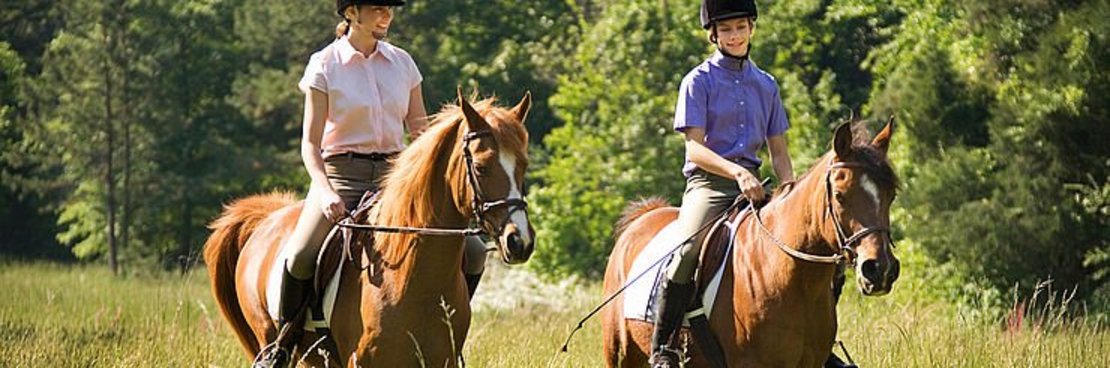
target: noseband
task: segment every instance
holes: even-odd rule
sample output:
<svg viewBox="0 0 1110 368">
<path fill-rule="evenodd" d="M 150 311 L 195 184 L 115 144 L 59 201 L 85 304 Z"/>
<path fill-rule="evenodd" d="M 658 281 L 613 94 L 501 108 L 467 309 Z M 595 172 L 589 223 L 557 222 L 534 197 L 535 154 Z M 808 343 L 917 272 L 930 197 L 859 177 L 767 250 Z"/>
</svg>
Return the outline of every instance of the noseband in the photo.
<svg viewBox="0 0 1110 368">
<path fill-rule="evenodd" d="M 888 240 L 893 245 L 889 227 L 881 226 L 864 227 L 850 236 L 846 236 L 847 232 L 843 227 L 840 216 L 833 208 L 831 173 L 834 169 L 864 167 L 858 163 L 838 162 L 830 165 L 825 173 L 825 192 L 826 202 L 825 215 L 832 218 L 834 228 L 836 232 L 837 248 L 834 255 L 828 256 L 808 254 L 788 246 L 774 235 L 763 223 L 758 209 L 753 207 L 753 211 L 759 226 L 762 230 L 782 251 L 795 258 L 816 263 L 839 264 L 845 261 L 853 262 L 857 255 L 855 247 L 864 237 L 873 233 L 885 234 Z"/>
</svg>

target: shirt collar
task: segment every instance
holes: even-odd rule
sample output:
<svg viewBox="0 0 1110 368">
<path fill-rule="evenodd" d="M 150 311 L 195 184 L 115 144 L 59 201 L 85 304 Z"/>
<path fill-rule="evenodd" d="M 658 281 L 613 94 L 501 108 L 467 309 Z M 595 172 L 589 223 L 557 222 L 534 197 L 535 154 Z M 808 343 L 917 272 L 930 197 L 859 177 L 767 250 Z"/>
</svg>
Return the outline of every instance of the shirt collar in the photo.
<svg viewBox="0 0 1110 368">
<path fill-rule="evenodd" d="M 709 61 L 713 64 L 732 71 L 743 71 L 747 68 L 751 61 L 747 58 L 738 58 L 724 55 L 719 49 L 711 56 Z"/>
<path fill-rule="evenodd" d="M 346 64 L 351 62 L 357 57 L 362 58 L 361 54 L 350 42 L 348 36 L 345 35 L 336 41 L 342 63 Z M 363 59 L 368 59 L 380 54 L 388 61 L 393 61 L 393 56 L 387 43 L 381 40 L 379 40 L 375 51 Z"/>
</svg>

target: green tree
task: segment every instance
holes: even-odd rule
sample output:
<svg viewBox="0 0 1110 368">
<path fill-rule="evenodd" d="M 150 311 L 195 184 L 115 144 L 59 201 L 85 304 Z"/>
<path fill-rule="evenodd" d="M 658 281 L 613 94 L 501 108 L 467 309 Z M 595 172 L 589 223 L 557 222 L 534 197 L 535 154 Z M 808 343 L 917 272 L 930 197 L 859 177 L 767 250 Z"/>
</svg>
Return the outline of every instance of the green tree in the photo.
<svg viewBox="0 0 1110 368">
<path fill-rule="evenodd" d="M 554 93 L 558 76 L 564 69 L 578 37 L 578 7 L 573 1 L 454 0 L 450 1 L 413 1 L 402 9 L 391 33 L 399 45 L 410 51 L 425 77 L 423 91 L 433 113 L 440 103 L 448 103 L 453 100 L 457 86 L 479 89 L 481 93 L 515 99 L 529 89 L 536 98 L 528 122 L 530 137 L 537 143 L 560 122 L 549 108 L 547 98 Z"/>
<path fill-rule="evenodd" d="M 560 79 L 558 91 L 551 101 L 557 115 L 565 124 L 551 132 L 543 141 L 551 154 L 550 163 L 535 174 L 543 184 L 531 192 L 532 214 L 537 224 L 537 252 L 529 266 L 551 275 L 582 274 L 595 277 L 602 273 L 612 242 L 612 227 L 626 203 L 639 197 L 661 195 L 676 201 L 684 183 L 680 171 L 682 156 L 682 140 L 670 129 L 678 85 L 684 74 L 707 55 L 708 45 L 696 25 L 697 1 L 669 3 L 654 1 L 629 1 L 607 4 L 596 24 L 582 25 L 588 30 L 575 51 L 569 72 Z"/>
<path fill-rule="evenodd" d="M 28 127 L 43 159 L 62 168 L 60 176 L 64 182 L 73 183 L 73 192 L 62 204 L 59 221 L 68 228 L 58 236 L 63 243 L 73 244 L 75 253 L 80 257 L 106 252 L 111 269 L 117 272 L 118 228 L 117 223 L 119 169 L 118 165 L 121 111 L 125 98 L 120 83 L 127 72 L 120 42 L 124 37 L 126 19 L 125 12 L 120 12 L 121 2 L 72 4 L 62 8 L 62 15 L 67 27 L 51 43 L 43 60 L 45 66 L 36 90 L 42 105 L 58 107 L 39 109 L 42 126 Z"/>
<path fill-rule="evenodd" d="M 47 207 L 49 192 L 42 182 L 38 166 L 24 155 L 24 133 L 22 125 L 26 120 L 21 111 L 24 107 L 25 97 L 23 91 L 27 78 L 25 65 L 17 53 L 6 42 L 0 41 L 0 223 L 4 224 L 0 229 L 0 254 L 21 257 L 49 257 L 64 260 L 66 253 L 53 238 L 55 219 L 41 207 Z"/>
<path fill-rule="evenodd" d="M 1105 103 L 1099 99 L 1107 93 L 1105 25 L 1098 17 L 1110 10 L 1105 1 L 1031 3 L 1003 1 L 970 4 L 941 1 L 897 5 L 907 16 L 894 40 L 873 56 L 873 70 L 882 82 L 873 90 L 872 106 L 877 110 L 898 111 L 911 136 L 911 148 L 899 157 L 915 164 L 903 170 L 907 179 L 904 199 L 906 236 L 921 242 L 923 248 L 935 261 L 954 265 L 965 280 L 1003 295 L 1016 284 L 1029 291 L 1039 280 L 1052 279 L 1060 289 L 1076 287 L 1084 297 L 1105 290 L 1108 245 L 1106 188 L 1109 151 L 1104 143 L 1110 136 Z"/>
<path fill-rule="evenodd" d="M 283 142 L 259 142 L 240 112 L 226 96 L 232 95 L 235 76 L 243 72 L 243 54 L 232 31 L 238 2 L 222 1 L 169 1 L 158 0 L 145 3 L 135 12 L 141 15 L 135 45 L 144 51 L 142 57 L 150 68 L 136 87 L 142 94 L 135 97 L 136 119 L 142 122 L 143 149 L 136 153 L 135 160 L 145 163 L 132 194 L 144 200 L 136 209 L 136 229 L 141 245 L 133 249 L 135 258 L 158 260 L 167 266 L 193 261 L 207 234 L 204 225 L 218 213 L 223 196 L 232 195 L 256 188 L 255 180 L 260 174 L 252 165 L 258 160 L 254 148 Z"/>
</svg>

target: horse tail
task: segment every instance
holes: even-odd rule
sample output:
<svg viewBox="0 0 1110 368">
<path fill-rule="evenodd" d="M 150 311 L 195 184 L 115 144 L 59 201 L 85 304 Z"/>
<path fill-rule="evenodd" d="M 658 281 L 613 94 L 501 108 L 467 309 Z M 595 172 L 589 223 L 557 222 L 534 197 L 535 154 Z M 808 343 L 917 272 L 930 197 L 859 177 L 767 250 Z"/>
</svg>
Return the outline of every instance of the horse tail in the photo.
<svg viewBox="0 0 1110 368">
<path fill-rule="evenodd" d="M 208 269 L 214 295 L 224 317 L 232 326 L 240 341 L 252 356 L 256 355 L 260 347 L 260 343 L 253 334 L 240 307 L 235 284 L 236 266 L 242 249 L 257 226 L 271 213 L 295 201 L 293 194 L 276 192 L 271 194 L 256 195 L 241 199 L 225 206 L 222 215 L 210 224 L 209 228 L 213 231 L 204 246 L 204 256 Z"/>
<path fill-rule="evenodd" d="M 630 202 L 628 206 L 623 210 L 622 215 L 616 224 L 613 236 L 614 239 L 618 239 L 632 222 L 650 211 L 660 208 L 669 206 L 669 203 L 664 199 L 660 197 L 651 197 L 647 198 L 642 198 L 636 201 Z"/>
</svg>

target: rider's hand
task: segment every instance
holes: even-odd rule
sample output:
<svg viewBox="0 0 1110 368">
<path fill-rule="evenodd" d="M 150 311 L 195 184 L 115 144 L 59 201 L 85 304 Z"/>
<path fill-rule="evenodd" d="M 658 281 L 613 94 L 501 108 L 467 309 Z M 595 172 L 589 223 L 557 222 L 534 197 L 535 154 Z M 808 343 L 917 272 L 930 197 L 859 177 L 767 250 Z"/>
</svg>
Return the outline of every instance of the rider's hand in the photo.
<svg viewBox="0 0 1110 368">
<path fill-rule="evenodd" d="M 331 188 L 322 191 L 320 201 L 323 213 L 326 218 L 333 223 L 338 221 L 347 215 L 347 210 L 344 202 L 340 196 Z"/>
<path fill-rule="evenodd" d="M 747 170 L 742 169 L 734 174 L 734 178 L 737 182 L 744 196 L 748 198 L 751 203 L 762 203 L 765 198 L 764 189 L 758 178 Z"/>
</svg>

